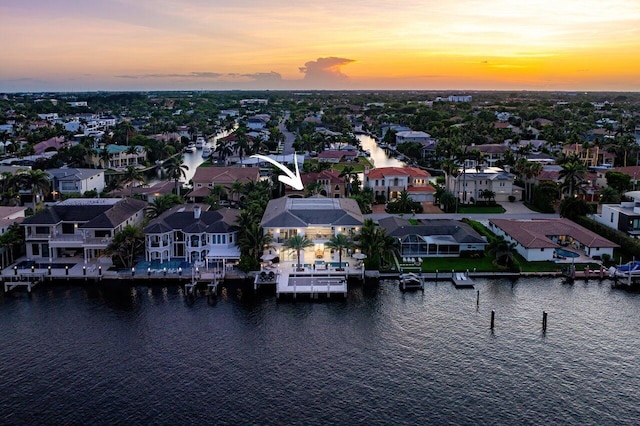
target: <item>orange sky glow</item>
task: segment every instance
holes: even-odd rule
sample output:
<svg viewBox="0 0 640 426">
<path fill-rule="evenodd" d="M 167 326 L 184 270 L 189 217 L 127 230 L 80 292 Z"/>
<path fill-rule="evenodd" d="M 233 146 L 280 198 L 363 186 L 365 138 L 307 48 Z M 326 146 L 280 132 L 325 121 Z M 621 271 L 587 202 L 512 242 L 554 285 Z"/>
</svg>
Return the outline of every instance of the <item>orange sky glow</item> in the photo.
<svg viewBox="0 0 640 426">
<path fill-rule="evenodd" d="M 66 0 L 55 1 L 25 0 L 0 4 L 0 36 L 5 41 L 0 64 L 0 91 L 68 90 L 261 89 L 360 89 L 599 90 L 640 91 L 640 2 L 633 0 L 533 0 L 525 2 L 506 0 L 439 2 L 427 0 L 377 1 L 237 0 L 233 2 L 214 0 Z"/>
</svg>

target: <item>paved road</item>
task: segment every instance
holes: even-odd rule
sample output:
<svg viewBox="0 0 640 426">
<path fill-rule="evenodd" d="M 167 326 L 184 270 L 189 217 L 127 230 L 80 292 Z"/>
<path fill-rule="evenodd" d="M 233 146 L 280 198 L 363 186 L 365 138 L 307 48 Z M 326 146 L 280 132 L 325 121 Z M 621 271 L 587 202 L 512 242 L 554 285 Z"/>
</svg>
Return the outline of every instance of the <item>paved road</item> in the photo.
<svg viewBox="0 0 640 426">
<path fill-rule="evenodd" d="M 295 151 L 293 147 L 293 144 L 296 138 L 294 134 L 288 131 L 284 123 L 289 119 L 289 113 L 286 113 L 284 118 L 281 120 L 279 122 L 278 128 L 285 137 L 283 149 L 283 155 L 293 154 Z"/>
<path fill-rule="evenodd" d="M 490 214 L 461 214 L 447 213 L 425 214 L 418 214 L 414 215 L 408 214 L 403 215 L 404 218 L 429 219 L 453 219 L 458 220 L 463 218 L 467 218 L 486 223 L 490 219 L 496 218 L 513 219 L 556 218 L 560 217 L 557 213 L 551 214 L 546 214 L 534 212 L 530 210 L 520 202 L 508 203 L 501 204 L 507 212 L 499 214 L 494 213 Z M 366 218 L 371 218 L 375 221 L 385 217 L 394 216 L 387 213 L 376 213 L 363 216 Z"/>
</svg>

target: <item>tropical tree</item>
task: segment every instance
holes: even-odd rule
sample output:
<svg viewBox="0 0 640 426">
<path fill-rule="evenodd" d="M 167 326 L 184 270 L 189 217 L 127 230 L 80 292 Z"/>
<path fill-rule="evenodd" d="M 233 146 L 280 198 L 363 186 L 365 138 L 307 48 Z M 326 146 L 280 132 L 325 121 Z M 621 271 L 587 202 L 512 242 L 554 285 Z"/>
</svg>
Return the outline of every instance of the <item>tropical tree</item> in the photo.
<svg viewBox="0 0 640 426">
<path fill-rule="evenodd" d="M 180 195 L 178 184 L 181 178 L 186 178 L 186 171 L 190 170 L 184 163 L 184 156 L 180 154 L 173 157 L 165 163 L 166 169 L 167 177 L 175 182 L 175 192 L 179 197 Z"/>
<path fill-rule="evenodd" d="M 587 171 L 586 167 L 580 162 L 570 162 L 562 165 L 562 169 L 559 174 L 559 176 L 563 181 L 562 188 L 568 189 L 568 193 L 569 197 L 574 197 L 574 189 L 578 189 L 584 181 Z"/>
<path fill-rule="evenodd" d="M 495 256 L 496 262 L 498 265 L 505 266 L 511 266 L 513 263 L 513 251 L 517 245 L 513 242 L 505 240 L 504 236 L 499 236 L 492 239 L 487 247 L 487 252 L 491 255 Z"/>
<path fill-rule="evenodd" d="M 345 181 L 346 196 L 349 196 L 353 191 L 353 182 L 354 178 L 357 178 L 357 173 L 352 165 L 348 165 L 343 168 L 344 169 L 340 172 L 339 177 L 344 177 Z"/>
<path fill-rule="evenodd" d="M 130 196 L 132 196 L 133 188 L 136 182 L 140 182 L 144 183 L 145 181 L 144 175 L 141 170 L 138 169 L 133 166 L 127 166 L 120 180 L 121 184 L 124 186 L 128 184 L 130 189 Z"/>
<path fill-rule="evenodd" d="M 20 187 L 26 190 L 30 190 L 32 194 L 32 198 L 35 210 L 37 203 L 37 197 L 40 195 L 48 195 L 50 190 L 50 184 L 49 175 L 45 172 L 41 170 L 25 170 L 18 173 L 16 176 L 20 183 Z"/>
<path fill-rule="evenodd" d="M 584 199 L 575 197 L 566 197 L 560 204 L 559 212 L 561 217 L 565 217 L 569 219 L 573 219 L 579 216 L 584 216 L 590 213 L 590 209 L 588 204 Z"/>
<path fill-rule="evenodd" d="M 366 269 L 379 269 L 385 253 L 396 249 L 398 245 L 397 239 L 387 235 L 385 230 L 376 226 L 372 219 L 366 219 L 360 232 L 355 238 L 358 246 L 367 257 L 364 262 Z"/>
<path fill-rule="evenodd" d="M 305 186 L 306 192 L 306 197 L 309 197 L 318 194 L 320 194 L 323 189 L 324 191 L 324 186 L 321 182 L 317 181 L 316 181 L 309 184 Z"/>
<path fill-rule="evenodd" d="M 621 195 L 613 186 L 608 186 L 600 190 L 599 194 L 600 198 L 599 203 L 602 204 L 619 204 L 621 200 Z"/>
<path fill-rule="evenodd" d="M 24 242 L 24 228 L 17 223 L 12 223 L 0 237 L 0 248 L 2 248 L 2 268 L 14 262 L 14 248 Z"/>
<path fill-rule="evenodd" d="M 232 195 L 232 199 L 234 194 L 238 196 L 237 200 L 239 203 L 240 199 L 240 194 L 242 194 L 244 190 L 244 184 L 239 180 L 235 180 L 232 184 L 230 188 L 230 194 Z"/>
<path fill-rule="evenodd" d="M 220 161 L 225 161 L 226 159 L 227 158 L 233 154 L 233 149 L 231 143 L 227 141 L 218 140 L 214 151 L 218 154 L 218 157 Z"/>
<path fill-rule="evenodd" d="M 124 268 L 131 268 L 134 264 L 135 258 L 143 252 L 144 248 L 145 235 L 140 227 L 130 225 L 126 225 L 120 232 L 116 233 L 110 244 L 109 244 L 105 250 L 106 255 L 111 255 L 114 262 L 117 266 Z"/>
<path fill-rule="evenodd" d="M 206 198 L 205 202 L 216 208 L 219 207 L 220 200 L 227 197 L 227 191 L 225 187 L 219 184 L 215 184 L 210 190 L 209 196 Z"/>
<path fill-rule="evenodd" d="M 173 207 L 177 205 L 182 204 L 183 200 L 175 194 L 171 193 L 167 193 L 159 196 L 154 199 L 147 207 L 146 216 L 151 219 L 156 218 L 166 211 Z"/>
<path fill-rule="evenodd" d="M 343 250 L 350 249 L 354 247 L 354 242 L 345 235 L 340 233 L 331 237 L 329 241 L 324 246 L 337 251 L 339 256 L 339 270 L 342 270 L 342 254 Z"/>
<path fill-rule="evenodd" d="M 292 251 L 296 250 L 297 256 L 297 262 L 300 268 L 301 266 L 301 251 L 309 247 L 313 246 L 314 243 L 310 240 L 304 235 L 298 234 L 288 239 L 284 244 L 283 247 Z"/>
<path fill-rule="evenodd" d="M 490 190 L 491 189 L 486 189 L 482 191 L 481 190 L 480 197 L 488 201 L 491 201 L 495 199 L 496 194 L 495 192 Z"/>
<path fill-rule="evenodd" d="M 260 258 L 264 250 L 270 246 L 272 242 L 272 238 L 270 234 L 264 233 L 264 229 L 257 223 L 251 223 L 245 228 L 240 228 L 240 234 L 237 242 L 241 253 L 240 268 L 245 271 L 258 269 Z"/>
</svg>

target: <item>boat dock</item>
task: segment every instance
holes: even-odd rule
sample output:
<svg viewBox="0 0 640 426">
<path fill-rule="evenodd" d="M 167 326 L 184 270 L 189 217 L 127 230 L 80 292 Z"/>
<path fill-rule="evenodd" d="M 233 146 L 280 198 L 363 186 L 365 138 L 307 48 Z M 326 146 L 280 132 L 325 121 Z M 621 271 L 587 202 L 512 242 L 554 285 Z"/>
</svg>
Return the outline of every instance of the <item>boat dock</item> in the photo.
<svg viewBox="0 0 640 426">
<path fill-rule="evenodd" d="M 452 282 L 456 288 L 469 288 L 473 289 L 475 284 L 471 279 L 468 271 L 465 273 L 452 273 Z"/>
<path fill-rule="evenodd" d="M 259 272 L 254 279 L 254 291 L 263 285 L 275 286 L 276 297 L 278 298 L 282 295 L 290 295 L 295 299 L 300 295 L 309 296 L 313 299 L 318 299 L 320 295 L 326 295 L 327 299 L 336 294 L 347 296 L 347 281 L 348 275 L 347 271 L 330 270 L 319 272 L 315 272 L 311 270 L 288 271 L 287 268 L 280 269 Z"/>
</svg>

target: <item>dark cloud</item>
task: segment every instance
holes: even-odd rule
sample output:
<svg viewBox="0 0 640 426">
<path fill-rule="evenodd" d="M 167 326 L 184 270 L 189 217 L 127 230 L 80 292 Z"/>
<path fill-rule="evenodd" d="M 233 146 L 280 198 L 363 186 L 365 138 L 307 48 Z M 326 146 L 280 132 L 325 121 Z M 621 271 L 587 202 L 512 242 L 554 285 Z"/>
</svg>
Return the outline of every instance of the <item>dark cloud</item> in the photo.
<svg viewBox="0 0 640 426">
<path fill-rule="evenodd" d="M 282 75 L 276 72 L 273 71 L 269 72 L 265 72 L 246 74 L 242 74 L 242 77 L 246 77 L 256 81 L 274 82 L 278 82 L 282 81 Z"/>
<path fill-rule="evenodd" d="M 153 73 L 155 74 L 129 75 L 118 75 L 114 77 L 121 78 L 129 79 L 148 78 L 192 78 L 196 79 L 201 78 L 207 79 L 205 78 L 213 79 L 218 78 L 224 76 L 224 74 L 213 72 L 193 72 L 189 73 L 179 73 L 159 74 Z"/>
<path fill-rule="evenodd" d="M 355 62 L 354 60 L 345 58 L 333 57 L 328 57 L 324 58 L 319 58 L 315 61 L 306 62 L 304 66 L 299 68 L 300 72 L 305 74 L 304 79 L 310 81 L 321 83 L 328 83 L 343 82 L 349 79 L 349 77 L 341 72 L 341 67 L 349 64 Z"/>
</svg>

